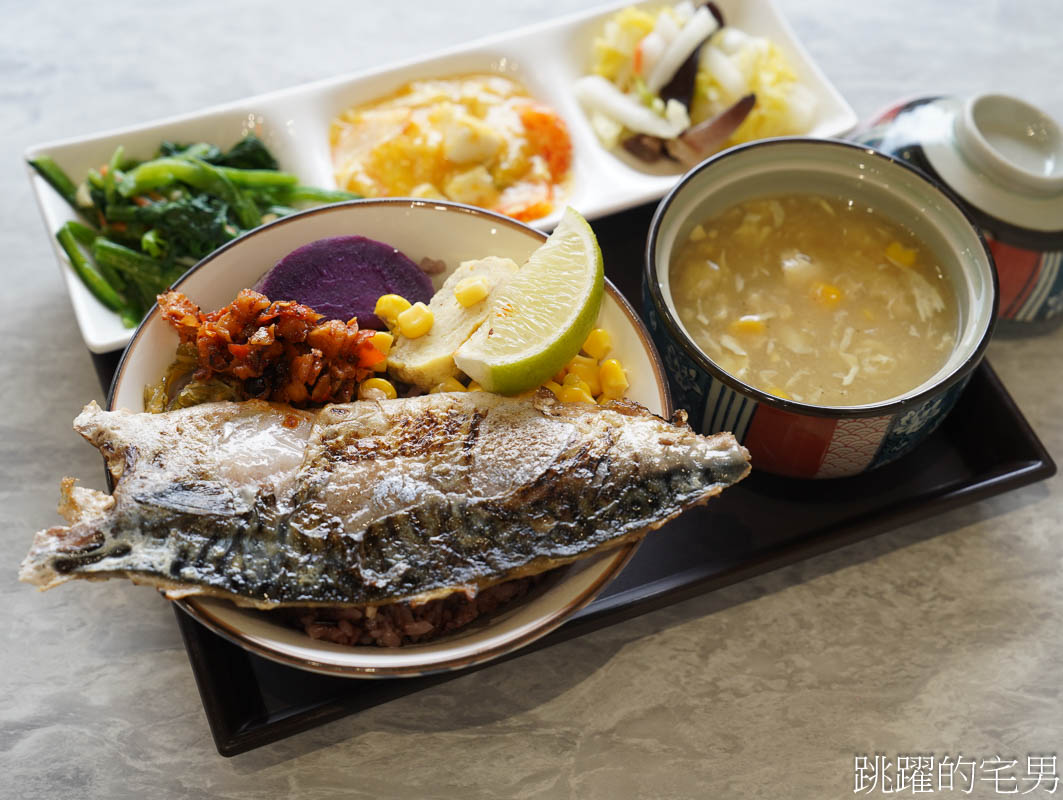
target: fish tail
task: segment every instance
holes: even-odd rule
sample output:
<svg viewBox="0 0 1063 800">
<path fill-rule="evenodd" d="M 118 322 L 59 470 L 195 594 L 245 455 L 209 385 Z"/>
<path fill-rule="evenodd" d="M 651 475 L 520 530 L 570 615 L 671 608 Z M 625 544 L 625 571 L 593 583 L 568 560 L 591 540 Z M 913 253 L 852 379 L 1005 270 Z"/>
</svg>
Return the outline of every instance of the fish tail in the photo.
<svg viewBox="0 0 1063 800">
<path fill-rule="evenodd" d="M 71 526 L 58 526 L 37 532 L 29 552 L 19 566 L 19 580 L 36 586 L 43 591 L 65 582 L 73 578 L 76 567 L 97 561 L 104 557 L 102 550 L 105 540 L 104 532 L 93 526 L 79 523 Z"/>
</svg>

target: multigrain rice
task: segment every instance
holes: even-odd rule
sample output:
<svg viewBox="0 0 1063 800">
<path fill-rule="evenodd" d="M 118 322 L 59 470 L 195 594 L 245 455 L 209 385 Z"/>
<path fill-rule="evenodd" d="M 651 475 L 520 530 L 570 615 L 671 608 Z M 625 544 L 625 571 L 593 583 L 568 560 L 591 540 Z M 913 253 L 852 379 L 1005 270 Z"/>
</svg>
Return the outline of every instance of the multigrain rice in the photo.
<svg viewBox="0 0 1063 800">
<path fill-rule="evenodd" d="M 415 606 L 405 603 L 378 606 L 293 609 L 287 612 L 295 625 L 303 629 L 311 638 L 346 645 L 362 645 L 389 647 L 425 642 L 468 625 L 482 615 L 489 614 L 527 594 L 545 575 L 536 575 L 509 581 L 486 588 L 471 597 L 462 592 Z"/>
</svg>

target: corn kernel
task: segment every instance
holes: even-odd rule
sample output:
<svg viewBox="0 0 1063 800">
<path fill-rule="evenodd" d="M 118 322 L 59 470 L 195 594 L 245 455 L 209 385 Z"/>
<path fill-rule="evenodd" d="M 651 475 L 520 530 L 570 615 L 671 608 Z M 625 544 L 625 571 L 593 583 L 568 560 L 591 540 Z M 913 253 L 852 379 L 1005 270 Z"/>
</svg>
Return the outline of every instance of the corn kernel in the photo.
<svg viewBox="0 0 1063 800">
<path fill-rule="evenodd" d="M 608 359 L 603 361 L 599 369 L 599 376 L 603 394 L 611 398 L 618 398 L 622 396 L 629 386 L 625 371 L 617 359 Z"/>
<path fill-rule="evenodd" d="M 470 392 L 479 391 L 484 391 L 483 387 L 479 383 L 475 381 L 471 381 L 465 389 Z"/>
<path fill-rule="evenodd" d="M 746 315 L 732 321 L 729 326 L 732 333 L 739 334 L 756 334 L 763 333 L 766 329 L 765 323 L 760 319 L 755 316 Z"/>
<path fill-rule="evenodd" d="M 767 390 L 769 394 L 776 396 L 782 399 L 792 399 L 791 395 L 783 389 L 779 387 L 772 387 Z"/>
<path fill-rule="evenodd" d="M 461 306 L 468 308 L 484 300 L 488 295 L 490 290 L 486 278 L 482 276 L 472 276 L 459 281 L 454 288 L 454 295 Z"/>
<path fill-rule="evenodd" d="M 466 387 L 454 377 L 450 376 L 440 383 L 433 386 L 429 393 L 452 392 L 462 392 L 467 391 Z"/>
<path fill-rule="evenodd" d="M 918 251 L 914 248 L 906 248 L 898 242 L 892 241 L 885 249 L 885 255 L 887 259 L 899 266 L 906 267 L 910 267 L 914 265 Z"/>
<path fill-rule="evenodd" d="M 598 365 L 597 360 L 586 356 L 576 355 L 568 365 L 568 375 L 574 375 L 587 384 L 589 392 L 593 395 L 599 394 L 601 390 Z"/>
<path fill-rule="evenodd" d="M 583 352 L 597 360 L 602 360 L 612 347 L 612 342 L 610 334 L 606 330 L 599 328 L 595 328 L 588 336 L 582 347 Z"/>
<path fill-rule="evenodd" d="M 434 320 L 433 312 L 422 302 L 418 302 L 405 310 L 400 312 L 396 318 L 398 330 L 406 337 L 412 339 L 425 335 L 432 327 Z"/>
<path fill-rule="evenodd" d="M 578 388 L 591 395 L 589 384 L 576 374 L 569 372 L 565 377 L 561 384 L 563 388 Z"/>
<path fill-rule="evenodd" d="M 381 331 L 375 333 L 370 340 L 373 347 L 385 356 L 389 354 L 394 338 L 392 334 L 388 332 Z"/>
<path fill-rule="evenodd" d="M 833 285 L 821 282 L 816 282 L 812 288 L 812 293 L 815 300 L 827 308 L 833 308 L 842 300 L 842 291 L 837 287 Z"/>
<path fill-rule="evenodd" d="M 560 371 L 553 376 L 552 380 L 558 384 L 562 384 L 567 373 L 567 367 L 562 367 Z"/>
<path fill-rule="evenodd" d="M 358 395 L 360 399 L 380 399 L 384 398 L 393 399 L 397 397 L 397 392 L 393 384 L 386 379 L 373 377 L 362 381 L 359 387 Z"/>
<path fill-rule="evenodd" d="M 565 402 L 578 402 L 595 403 L 593 396 L 584 389 L 576 386 L 563 386 L 560 393 L 559 399 Z"/>
<path fill-rule="evenodd" d="M 376 333 L 370 340 L 370 342 L 374 348 L 385 356 L 387 356 L 393 342 L 393 337 L 390 333 L 381 331 Z M 385 358 L 373 366 L 373 370 L 379 372 L 385 372 L 387 368 L 387 360 Z"/>
<path fill-rule="evenodd" d="M 374 308 L 374 314 L 384 321 L 390 327 L 396 326 L 398 314 L 411 308 L 411 304 L 404 298 L 395 294 L 388 294 L 380 297 L 377 301 Z"/>
<path fill-rule="evenodd" d="M 545 382 L 544 387 L 548 389 L 560 400 L 563 388 L 560 384 L 555 381 L 552 380 Z"/>
</svg>

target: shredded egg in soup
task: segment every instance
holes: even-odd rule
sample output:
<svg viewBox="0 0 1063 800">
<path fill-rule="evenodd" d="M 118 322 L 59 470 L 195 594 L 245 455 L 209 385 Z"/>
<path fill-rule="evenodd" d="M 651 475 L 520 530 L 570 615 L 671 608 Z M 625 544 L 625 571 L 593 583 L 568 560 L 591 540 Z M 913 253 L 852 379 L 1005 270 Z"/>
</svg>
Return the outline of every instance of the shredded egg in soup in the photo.
<svg viewBox="0 0 1063 800">
<path fill-rule="evenodd" d="M 957 335 L 958 316 L 955 290 L 929 247 L 903 226 L 872 209 L 847 200 L 819 194 L 794 193 L 748 200 L 696 225 L 680 248 L 670 267 L 671 293 L 679 318 L 694 342 L 721 368 L 750 385 L 782 398 L 824 406 L 851 406 L 882 402 L 911 390 L 933 375 L 951 354 Z"/>
</svg>

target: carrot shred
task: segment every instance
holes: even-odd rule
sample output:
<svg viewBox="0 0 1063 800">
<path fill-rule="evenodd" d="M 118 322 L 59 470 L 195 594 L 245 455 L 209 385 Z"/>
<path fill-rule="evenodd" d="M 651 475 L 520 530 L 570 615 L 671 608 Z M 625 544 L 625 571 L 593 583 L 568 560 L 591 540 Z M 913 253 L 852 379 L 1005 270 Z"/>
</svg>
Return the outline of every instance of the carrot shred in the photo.
<svg viewBox="0 0 1063 800">
<path fill-rule="evenodd" d="M 520 117 L 532 152 L 541 154 L 545 158 L 553 180 L 557 182 L 564 178 L 571 166 L 572 146 L 565 122 L 553 110 L 537 103 L 528 103 L 521 108 Z"/>
<path fill-rule="evenodd" d="M 358 352 L 358 366 L 364 368 L 371 368 L 385 361 L 388 357 L 375 347 L 372 343 L 371 338 L 376 335 L 376 331 L 369 331 L 366 339 L 359 343 Z"/>
</svg>

